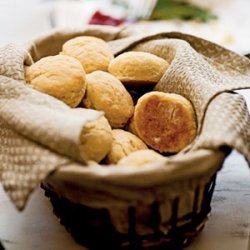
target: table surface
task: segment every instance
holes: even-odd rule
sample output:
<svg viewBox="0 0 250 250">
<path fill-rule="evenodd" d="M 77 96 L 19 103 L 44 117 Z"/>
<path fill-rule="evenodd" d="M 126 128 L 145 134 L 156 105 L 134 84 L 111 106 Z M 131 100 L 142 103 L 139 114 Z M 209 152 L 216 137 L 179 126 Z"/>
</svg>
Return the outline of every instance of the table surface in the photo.
<svg viewBox="0 0 250 250">
<path fill-rule="evenodd" d="M 250 250 L 250 176 L 249 169 L 246 162 L 242 156 L 234 151 L 228 158 L 218 175 L 216 187 L 212 202 L 212 212 L 206 227 L 187 250 Z M 60 224 L 57 219 L 53 214 L 51 206 L 48 200 L 40 189 L 36 190 L 31 197 L 26 209 L 21 213 L 16 210 L 9 200 L 7 196 L 0 185 L 0 240 L 7 250 L 62 250 L 69 249 L 80 250 L 85 248 L 77 244 Z M 0 1 L 0 46 L 8 42 L 13 41 L 23 42 L 48 29 L 49 25 L 49 16 L 50 1 L 43 1 L 43 5 L 39 5 L 41 0 L 10 0 L 6 1 Z M 250 91 L 241 91 L 247 101 L 250 108 Z M 244 36 L 250 37 L 248 33 Z"/>
</svg>

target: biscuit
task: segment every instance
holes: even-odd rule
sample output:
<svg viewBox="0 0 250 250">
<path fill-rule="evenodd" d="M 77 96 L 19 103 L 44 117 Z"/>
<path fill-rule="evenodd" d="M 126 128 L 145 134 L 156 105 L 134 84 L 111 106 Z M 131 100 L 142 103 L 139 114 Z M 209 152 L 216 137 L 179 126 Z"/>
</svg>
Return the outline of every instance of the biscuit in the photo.
<svg viewBox="0 0 250 250">
<path fill-rule="evenodd" d="M 126 157 L 122 158 L 117 164 L 117 165 L 134 166 L 141 166 L 145 164 L 162 161 L 166 158 L 153 150 L 147 149 L 145 150 L 140 150 L 133 152 Z"/>
<path fill-rule="evenodd" d="M 147 149 L 147 147 L 141 139 L 129 132 L 119 129 L 116 129 L 112 130 L 112 136 L 113 140 L 112 142 L 111 149 L 108 154 L 106 158 L 106 163 L 111 164 L 116 164 L 119 160 L 133 152 L 139 150 L 143 149 Z"/>
<path fill-rule="evenodd" d="M 195 114 L 191 103 L 185 98 L 179 95 L 153 91 L 144 95 L 139 99 L 135 108 L 134 117 L 134 126 L 137 133 L 142 140 L 150 147 L 162 153 L 174 153 L 178 152 L 193 141 L 197 133 Z"/>
<path fill-rule="evenodd" d="M 25 76 L 27 84 L 28 82 L 32 88 L 52 96 L 62 101 L 68 105 L 73 108 L 77 106 L 81 101 L 84 95 L 86 87 L 85 80 L 85 73 L 79 61 L 71 57 L 63 55 L 58 55 L 54 56 L 44 57 L 29 67 L 26 68 Z"/>
<path fill-rule="evenodd" d="M 80 142 L 80 153 L 83 159 L 86 159 L 86 161 L 91 161 L 100 162 L 107 154 L 110 150 L 111 149 L 112 139 L 111 128 L 106 118 L 102 117 L 94 121 L 88 122 L 84 127 L 81 133 Z"/>
<path fill-rule="evenodd" d="M 119 80 L 110 74 L 106 72 L 100 71 L 96 71 L 92 73 L 86 75 L 87 88 L 85 97 L 83 99 L 83 107 L 90 108 L 101 111 L 104 111 L 106 117 L 113 128 L 119 128 L 124 127 L 130 117 L 133 115 L 134 109 L 132 98 Z"/>
<path fill-rule="evenodd" d="M 81 36 L 72 39 L 63 44 L 61 54 L 72 56 L 80 61 L 86 73 L 90 73 L 97 70 L 107 71 L 110 61 L 114 58 L 112 52 L 107 43 L 103 40 L 95 37 L 87 36 Z"/>
<path fill-rule="evenodd" d="M 156 84 L 160 80 L 162 76 L 165 72 L 169 65 L 168 62 L 161 58 L 152 54 L 144 52 L 126 52 L 116 57 L 116 58 L 111 61 L 108 70 L 111 74 L 115 76 L 121 81 L 125 84 L 131 85 L 152 84 Z"/>
</svg>

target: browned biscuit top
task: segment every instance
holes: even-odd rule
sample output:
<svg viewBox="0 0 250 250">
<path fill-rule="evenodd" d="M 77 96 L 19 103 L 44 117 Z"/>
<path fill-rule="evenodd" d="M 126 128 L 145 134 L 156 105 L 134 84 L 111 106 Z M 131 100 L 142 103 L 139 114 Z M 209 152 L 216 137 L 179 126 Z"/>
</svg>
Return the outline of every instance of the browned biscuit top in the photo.
<svg viewBox="0 0 250 250">
<path fill-rule="evenodd" d="M 139 100 L 135 108 L 134 119 L 134 125 L 139 136 L 145 143 L 154 149 L 166 153 L 173 153 L 178 152 L 190 143 L 191 143 L 196 135 L 196 123 L 194 111 L 190 102 L 180 95 L 157 92 L 151 92 L 142 96 Z"/>
</svg>

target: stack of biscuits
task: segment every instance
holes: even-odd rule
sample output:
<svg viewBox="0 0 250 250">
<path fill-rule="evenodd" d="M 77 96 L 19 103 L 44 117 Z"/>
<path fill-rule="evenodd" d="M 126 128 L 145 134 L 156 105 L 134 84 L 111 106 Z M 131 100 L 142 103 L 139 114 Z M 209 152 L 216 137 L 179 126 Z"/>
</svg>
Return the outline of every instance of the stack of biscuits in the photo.
<svg viewBox="0 0 250 250">
<path fill-rule="evenodd" d="M 52 96 L 60 100 L 73 109 L 78 108 L 94 109 L 103 112 L 104 116 L 95 121 L 88 122 L 81 132 L 80 151 L 91 163 L 95 162 L 107 165 L 114 164 L 118 166 L 126 165 L 141 166 L 152 162 L 165 160 L 166 155 L 180 152 L 193 141 L 197 133 L 197 127 L 195 113 L 192 105 L 189 100 L 177 94 L 154 91 L 154 86 L 159 82 L 163 75 L 168 69 L 170 63 L 160 57 L 150 53 L 130 51 L 114 57 L 108 44 L 102 39 L 90 36 L 81 36 L 72 39 L 63 44 L 61 52 L 57 55 L 45 57 L 26 68 L 25 75 L 27 85 L 36 90 Z"/>
</svg>

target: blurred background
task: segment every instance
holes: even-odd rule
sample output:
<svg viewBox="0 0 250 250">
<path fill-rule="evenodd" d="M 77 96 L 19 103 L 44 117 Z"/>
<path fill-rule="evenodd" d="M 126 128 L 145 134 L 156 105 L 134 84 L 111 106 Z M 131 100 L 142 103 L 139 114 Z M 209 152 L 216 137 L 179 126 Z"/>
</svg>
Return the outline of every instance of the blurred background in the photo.
<svg viewBox="0 0 250 250">
<path fill-rule="evenodd" d="M 9 42 L 22 43 L 33 38 L 35 36 L 52 28 L 63 27 L 78 28 L 90 23 L 93 24 L 105 24 L 117 26 L 130 26 L 134 24 L 133 28 L 136 28 L 137 32 L 160 31 L 179 31 L 196 35 L 218 43 L 230 49 L 242 54 L 250 53 L 250 0 L 222 0 L 218 1 L 214 0 L 142 0 L 0 0 L 0 46 Z"/>
</svg>

